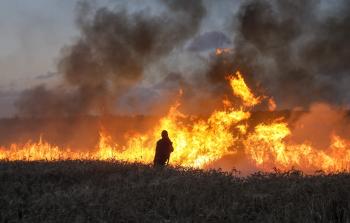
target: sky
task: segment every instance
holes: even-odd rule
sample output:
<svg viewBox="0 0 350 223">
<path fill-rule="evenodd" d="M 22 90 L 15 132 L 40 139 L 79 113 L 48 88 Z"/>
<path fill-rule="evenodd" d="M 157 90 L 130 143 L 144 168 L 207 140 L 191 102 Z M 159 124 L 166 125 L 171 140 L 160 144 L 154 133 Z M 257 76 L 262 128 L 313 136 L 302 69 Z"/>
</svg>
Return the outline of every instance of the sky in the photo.
<svg viewBox="0 0 350 223">
<path fill-rule="evenodd" d="M 0 28 L 1 32 L 0 51 L 0 60 L 1 90 L 6 91 L 27 87 L 34 82 L 36 77 L 42 77 L 50 72 L 54 72 L 55 68 L 55 61 L 61 47 L 70 42 L 78 33 L 74 25 L 74 15 L 75 1 L 69 0 L 37 0 L 33 1 L 7 0 L 0 1 Z"/>
<path fill-rule="evenodd" d="M 61 48 L 72 40 L 79 34 L 74 25 L 74 13 L 76 1 L 72 0 L 30 0 L 26 1 L 18 0 L 0 0 L 0 28 L 1 32 L 0 37 L 0 117 L 9 116 L 14 113 L 13 101 L 20 90 L 29 88 L 51 77 L 55 70 L 57 60 Z"/>
</svg>

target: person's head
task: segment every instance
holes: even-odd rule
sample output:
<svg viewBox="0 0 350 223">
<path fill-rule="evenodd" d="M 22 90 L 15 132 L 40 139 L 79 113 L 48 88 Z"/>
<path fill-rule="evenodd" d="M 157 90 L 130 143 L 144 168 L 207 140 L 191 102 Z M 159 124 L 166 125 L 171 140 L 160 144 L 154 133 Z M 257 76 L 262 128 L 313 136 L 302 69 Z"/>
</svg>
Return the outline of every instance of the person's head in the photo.
<svg viewBox="0 0 350 223">
<path fill-rule="evenodd" d="M 168 132 L 165 130 L 163 130 L 161 134 L 162 138 L 168 138 Z"/>
</svg>

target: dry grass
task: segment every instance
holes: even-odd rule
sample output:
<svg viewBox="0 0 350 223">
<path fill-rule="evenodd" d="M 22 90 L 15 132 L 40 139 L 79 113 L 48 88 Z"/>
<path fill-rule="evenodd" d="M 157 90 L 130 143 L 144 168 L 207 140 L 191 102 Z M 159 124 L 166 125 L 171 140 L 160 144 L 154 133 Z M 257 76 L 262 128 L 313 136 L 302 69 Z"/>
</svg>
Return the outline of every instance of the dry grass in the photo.
<svg viewBox="0 0 350 223">
<path fill-rule="evenodd" d="M 342 173 L 325 175 L 321 173 L 313 176 L 306 176 L 296 170 L 283 173 L 258 173 L 245 178 L 239 177 L 233 173 L 226 173 L 215 171 L 205 171 L 177 168 L 155 169 L 146 165 L 110 162 L 84 161 L 62 161 L 58 162 L 0 162 L 0 222 L 154 222 L 350 222 L 350 174 Z"/>
</svg>

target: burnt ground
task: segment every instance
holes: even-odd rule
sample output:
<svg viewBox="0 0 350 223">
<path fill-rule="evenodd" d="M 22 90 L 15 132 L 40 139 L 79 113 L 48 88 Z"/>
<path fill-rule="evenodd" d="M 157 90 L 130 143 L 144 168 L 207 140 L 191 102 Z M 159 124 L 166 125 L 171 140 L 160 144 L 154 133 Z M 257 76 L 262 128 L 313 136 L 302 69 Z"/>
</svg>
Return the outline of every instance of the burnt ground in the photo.
<svg viewBox="0 0 350 223">
<path fill-rule="evenodd" d="M 112 162 L 85 161 L 27 162 L 8 162 L 2 161 L 0 165 L 0 222 L 350 222 L 350 173 L 326 174 L 319 172 L 314 175 L 305 175 L 301 172 L 294 170 L 287 172 L 257 173 L 247 177 L 241 177 L 235 172 L 206 171 L 191 169 L 175 168 L 155 169 L 147 165 Z"/>
</svg>

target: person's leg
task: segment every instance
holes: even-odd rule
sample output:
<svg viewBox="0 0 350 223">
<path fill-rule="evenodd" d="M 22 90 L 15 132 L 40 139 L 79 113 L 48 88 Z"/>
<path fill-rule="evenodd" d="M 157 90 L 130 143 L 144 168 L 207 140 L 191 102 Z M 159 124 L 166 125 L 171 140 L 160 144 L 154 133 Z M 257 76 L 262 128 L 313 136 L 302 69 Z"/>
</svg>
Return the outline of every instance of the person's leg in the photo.
<svg viewBox="0 0 350 223">
<path fill-rule="evenodd" d="M 157 167 L 163 167 L 165 165 L 165 161 L 164 161 L 161 159 L 156 159 L 154 162 L 154 166 Z"/>
</svg>

